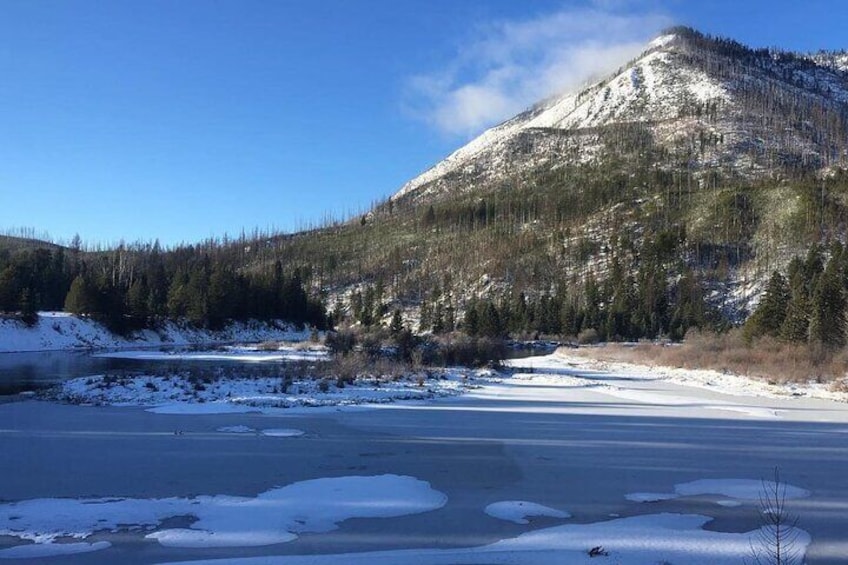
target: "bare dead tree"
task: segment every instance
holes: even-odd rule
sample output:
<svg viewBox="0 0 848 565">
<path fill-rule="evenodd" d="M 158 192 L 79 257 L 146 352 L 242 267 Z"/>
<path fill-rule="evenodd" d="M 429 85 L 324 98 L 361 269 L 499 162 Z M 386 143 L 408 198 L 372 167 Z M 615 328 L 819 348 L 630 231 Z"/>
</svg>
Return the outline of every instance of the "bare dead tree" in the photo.
<svg viewBox="0 0 848 565">
<path fill-rule="evenodd" d="M 803 561 L 803 549 L 799 541 L 800 531 L 797 526 L 799 520 L 798 516 L 789 511 L 786 506 L 786 484 L 781 481 L 778 467 L 774 467 L 774 481 L 763 480 L 759 500 L 759 509 L 762 526 L 752 538 L 751 543 L 751 564 L 756 565 L 800 565 Z"/>
</svg>

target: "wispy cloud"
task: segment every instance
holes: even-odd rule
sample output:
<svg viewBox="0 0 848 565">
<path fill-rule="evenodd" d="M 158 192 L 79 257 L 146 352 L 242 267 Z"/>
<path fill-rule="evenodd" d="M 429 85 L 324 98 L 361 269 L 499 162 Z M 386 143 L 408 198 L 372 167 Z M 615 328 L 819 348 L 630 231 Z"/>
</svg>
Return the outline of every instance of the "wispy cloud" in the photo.
<svg viewBox="0 0 848 565">
<path fill-rule="evenodd" d="M 499 21 L 481 25 L 466 44 L 460 46 L 456 58 L 443 70 L 413 77 L 409 80 L 407 104 L 415 116 L 426 121 L 441 132 L 451 135 L 470 136 L 526 108 L 538 100 L 580 85 L 592 78 L 612 70 L 637 54 L 647 41 L 661 29 L 671 24 L 670 18 L 662 14 L 623 12 L 621 0 L 596 0 L 589 8 L 567 9 L 520 21 Z"/>
</svg>

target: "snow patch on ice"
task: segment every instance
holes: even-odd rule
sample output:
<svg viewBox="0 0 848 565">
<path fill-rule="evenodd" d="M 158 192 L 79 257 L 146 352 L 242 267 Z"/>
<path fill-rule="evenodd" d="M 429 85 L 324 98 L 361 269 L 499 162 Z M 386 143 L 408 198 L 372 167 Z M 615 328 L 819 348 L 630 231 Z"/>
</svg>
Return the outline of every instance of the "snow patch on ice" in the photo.
<svg viewBox="0 0 848 565">
<path fill-rule="evenodd" d="M 248 426 L 242 425 L 236 425 L 234 426 L 230 426 L 218 427 L 217 432 L 228 433 L 245 434 L 257 432 L 255 429 Z"/>
<path fill-rule="evenodd" d="M 548 517 L 564 519 L 571 517 L 569 513 L 539 504 L 525 501 L 502 501 L 490 504 L 485 509 L 485 513 L 495 518 L 519 524 L 529 524 L 529 517 Z"/>
<path fill-rule="evenodd" d="M 675 485 L 675 492 L 683 496 L 712 495 L 721 495 L 734 499 L 746 501 L 758 501 L 764 489 L 768 492 L 772 492 L 777 486 L 773 481 L 767 481 L 747 479 L 704 479 Z M 804 498 L 810 496 L 810 492 L 802 488 L 787 484 L 781 482 L 780 488 L 785 490 L 785 496 L 786 500 Z"/>
<path fill-rule="evenodd" d="M 304 431 L 296 429 L 287 429 L 281 428 L 279 429 L 265 429 L 261 431 L 261 435 L 272 437 L 281 437 L 285 438 L 292 437 L 298 437 L 304 435 Z"/>
<path fill-rule="evenodd" d="M 731 500 L 721 499 L 715 502 L 721 506 L 730 507 L 740 506 L 743 502 L 755 502 L 759 501 L 763 492 L 774 492 L 779 487 L 772 481 L 768 481 L 748 479 L 704 479 L 685 483 L 676 484 L 673 493 L 632 493 L 625 495 L 626 499 L 635 502 L 655 502 L 674 499 L 684 496 L 695 496 L 718 495 L 726 497 Z M 780 492 L 785 492 L 786 500 L 804 498 L 810 496 L 810 491 L 786 483 L 779 484 Z"/>
<path fill-rule="evenodd" d="M 679 495 L 672 493 L 660 493 L 638 492 L 636 493 L 632 493 L 625 495 L 626 499 L 633 502 L 647 503 L 658 502 L 678 498 Z"/>
<path fill-rule="evenodd" d="M 79 500 L 73 499 L 38 499 L 0 505 L 0 534 L 34 542 L 43 549 L 12 549 L 16 552 L 60 551 L 56 539 L 66 537 L 84 539 L 98 531 L 155 530 L 166 518 L 191 515 L 197 519 L 189 528 L 159 530 L 146 535 L 164 545 L 176 547 L 234 547 L 267 545 L 287 542 L 306 532 L 326 532 L 337 528 L 338 523 L 351 518 L 385 518 L 421 513 L 438 509 L 447 503 L 446 495 L 431 488 L 430 484 L 412 477 L 386 474 L 378 476 L 354 476 L 309 480 L 270 490 L 251 498 L 225 495 L 186 498 L 142 499 L 107 498 Z M 78 544 L 78 551 L 102 549 L 109 544 Z"/>
<path fill-rule="evenodd" d="M 109 542 L 102 541 L 93 543 L 78 542 L 74 543 L 34 543 L 16 546 L 0 550 L 0 559 L 33 559 L 85 553 L 102 550 L 112 546 Z"/>
</svg>

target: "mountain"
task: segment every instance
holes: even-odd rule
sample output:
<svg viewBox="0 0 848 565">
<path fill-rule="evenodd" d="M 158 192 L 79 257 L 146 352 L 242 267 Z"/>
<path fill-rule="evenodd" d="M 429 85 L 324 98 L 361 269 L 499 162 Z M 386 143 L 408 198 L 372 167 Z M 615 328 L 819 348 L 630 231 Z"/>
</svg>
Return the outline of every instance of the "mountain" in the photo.
<svg viewBox="0 0 848 565">
<path fill-rule="evenodd" d="M 704 174 L 715 171 L 750 178 L 776 175 L 787 169 L 819 170 L 845 165 L 848 134 L 848 54 L 821 52 L 810 56 L 765 49 L 753 50 L 731 40 L 710 38 L 688 28 L 674 28 L 649 43 L 641 55 L 610 76 L 590 86 L 543 101 L 523 113 L 487 131 L 420 176 L 405 184 L 392 200 L 426 201 L 460 191 L 474 191 L 508 176 L 547 167 L 601 162 L 610 128 L 639 126 L 652 143 L 666 152 L 654 164 L 670 171 L 682 165 Z"/>
<path fill-rule="evenodd" d="M 848 272 L 848 253 L 842 249 L 848 228 L 848 56 L 845 52 L 792 53 L 773 49 L 752 49 L 730 39 L 709 37 L 689 28 L 672 28 L 648 44 L 638 57 L 604 79 L 575 91 L 551 97 L 484 133 L 406 185 L 363 216 L 290 235 L 264 234 L 167 250 L 133 246 L 73 257 L 69 266 L 37 254 L 0 253 L 0 303 L 36 305 L 68 303 L 64 296 L 77 273 L 98 279 L 79 288 L 114 290 L 107 295 L 126 309 L 148 315 L 193 315 L 201 323 L 220 323 L 238 311 L 244 315 L 291 310 L 319 318 L 304 293 L 321 294 L 336 319 L 388 323 L 393 309 L 403 310 L 403 321 L 423 330 L 446 331 L 463 322 L 481 333 L 595 334 L 600 338 L 680 337 L 689 328 L 740 322 L 751 312 L 771 279 L 781 295 L 794 297 L 792 336 L 808 336 L 810 305 L 828 294 L 817 289 L 821 279 L 838 286 L 837 272 Z M 40 287 L 21 278 L 39 264 L 43 273 L 64 275 L 64 284 Z M 784 285 L 773 271 L 788 273 Z M 282 280 L 291 292 L 280 294 Z"/>
</svg>

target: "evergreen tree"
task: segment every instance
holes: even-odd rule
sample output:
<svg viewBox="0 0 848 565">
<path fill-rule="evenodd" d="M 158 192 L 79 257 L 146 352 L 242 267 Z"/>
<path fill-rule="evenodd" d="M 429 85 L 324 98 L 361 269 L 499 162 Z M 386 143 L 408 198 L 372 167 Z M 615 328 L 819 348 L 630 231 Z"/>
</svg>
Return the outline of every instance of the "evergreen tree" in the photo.
<svg viewBox="0 0 848 565">
<path fill-rule="evenodd" d="M 780 329 L 780 338 L 786 341 L 795 342 L 806 342 L 808 338 L 809 321 L 809 303 L 801 289 L 793 293 L 790 299 L 784 319 Z"/>
<path fill-rule="evenodd" d="M 472 301 L 467 306 L 464 319 L 462 326 L 465 333 L 471 336 L 475 336 L 479 335 L 480 328 L 479 327 L 479 317 L 477 301 Z"/>
<path fill-rule="evenodd" d="M 84 275 L 80 274 L 72 282 L 64 303 L 64 311 L 74 314 L 80 315 L 93 313 L 97 308 L 97 302 L 96 291 Z"/>
<path fill-rule="evenodd" d="M 750 337 L 755 337 L 766 335 L 773 337 L 779 337 L 784 322 L 791 297 L 790 290 L 786 280 L 779 272 L 775 271 L 772 275 L 765 291 L 756 310 L 745 324 L 745 333 Z"/>
<path fill-rule="evenodd" d="M 137 279 L 129 288 L 127 292 L 127 306 L 128 314 L 134 319 L 142 321 L 146 321 L 149 315 L 149 295 L 146 283 L 143 279 Z"/>
<path fill-rule="evenodd" d="M 390 332 L 395 336 L 399 335 L 404 329 L 402 315 L 400 309 L 396 308 L 393 312 L 389 328 Z"/>
<path fill-rule="evenodd" d="M 846 340 L 846 325 L 845 314 L 846 302 L 845 291 L 835 262 L 831 261 L 818 280 L 811 303 L 811 312 L 809 332 L 810 340 L 831 348 L 843 347 Z"/>
<path fill-rule="evenodd" d="M 21 320 L 27 325 L 31 326 L 35 325 L 38 320 L 36 301 L 32 294 L 31 289 L 26 288 L 21 292 L 20 305 Z"/>
</svg>

